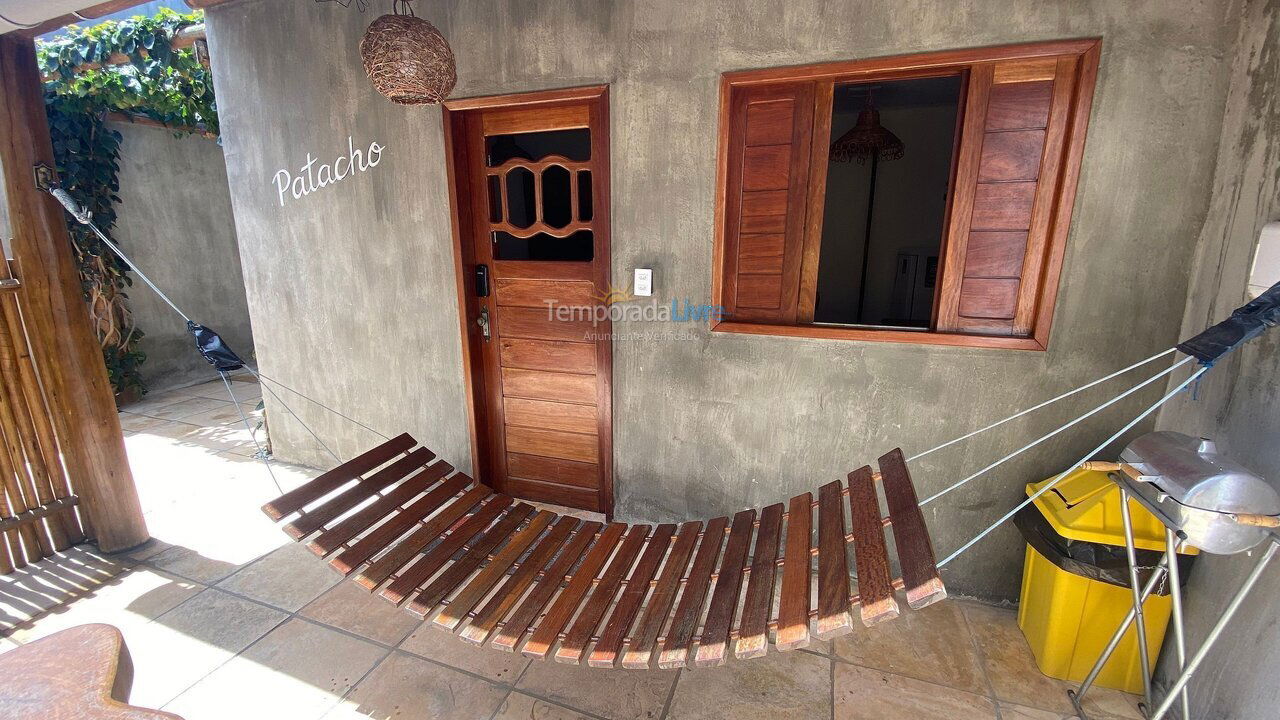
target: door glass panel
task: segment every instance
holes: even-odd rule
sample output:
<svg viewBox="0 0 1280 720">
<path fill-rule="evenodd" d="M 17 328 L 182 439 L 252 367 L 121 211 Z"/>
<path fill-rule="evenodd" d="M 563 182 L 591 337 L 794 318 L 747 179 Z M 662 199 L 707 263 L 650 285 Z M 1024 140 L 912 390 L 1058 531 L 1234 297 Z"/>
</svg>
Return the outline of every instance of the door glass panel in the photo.
<svg viewBox="0 0 1280 720">
<path fill-rule="evenodd" d="M 578 186 L 578 205 L 579 203 L 578 216 L 580 221 L 587 222 L 591 221 L 593 217 L 593 213 L 591 172 L 587 170 L 578 171 L 577 178 Z"/>
<path fill-rule="evenodd" d="M 489 214 L 489 218 L 490 222 L 495 223 L 501 222 L 502 218 L 501 195 L 501 178 L 496 175 L 489 175 L 487 179 Z"/>
<path fill-rule="evenodd" d="M 542 171 L 542 201 L 543 219 L 546 224 L 554 228 L 564 228 L 572 221 L 571 177 L 569 171 L 563 167 L 553 164 Z"/>
<path fill-rule="evenodd" d="M 590 161 L 590 131 L 585 128 L 576 129 L 497 135 L 486 137 L 486 160 L 489 167 L 496 167 L 512 159 L 517 158 L 530 161 L 536 161 L 552 155 L 557 155 L 573 161 Z"/>
<path fill-rule="evenodd" d="M 507 209 L 506 216 L 511 224 L 520 228 L 527 228 L 536 221 L 536 205 L 534 176 L 532 172 L 522 166 L 510 170 L 506 175 L 507 191 Z"/>
<path fill-rule="evenodd" d="M 493 255 L 495 260 L 583 261 L 592 261 L 594 256 L 593 243 L 593 233 L 588 230 L 580 230 L 560 239 L 546 233 L 536 233 L 527 238 L 520 238 L 506 232 L 498 231 L 493 232 Z"/>
</svg>

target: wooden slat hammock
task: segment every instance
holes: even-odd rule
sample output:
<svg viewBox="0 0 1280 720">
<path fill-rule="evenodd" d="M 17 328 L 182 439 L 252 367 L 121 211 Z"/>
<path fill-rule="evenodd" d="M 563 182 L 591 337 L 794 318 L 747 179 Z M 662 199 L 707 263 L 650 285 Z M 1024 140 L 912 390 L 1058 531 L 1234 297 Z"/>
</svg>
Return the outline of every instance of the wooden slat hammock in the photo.
<svg viewBox="0 0 1280 720">
<path fill-rule="evenodd" d="M 482 486 L 403 433 L 266 504 L 262 509 L 289 534 L 361 586 L 471 642 L 542 659 L 553 653 L 556 661 L 602 667 L 649 668 L 656 653 L 659 668 L 723 664 L 731 651 L 738 659 L 764 656 L 771 638 L 780 651 L 806 647 L 812 635 L 827 640 L 852 631 L 854 607 L 868 626 L 899 615 L 895 591 L 903 591 L 910 608 L 922 608 L 947 597 L 902 451 L 896 449 L 878 459 L 879 473 L 866 466 L 819 489 L 816 503 L 808 492 L 781 503 L 708 520 L 652 526 L 588 521 L 539 509 Z M 891 527 L 902 577 L 894 580 L 884 531 Z M 859 592 L 851 593 L 849 545 L 852 549 Z M 882 518 L 876 485 L 880 486 L 890 514 Z"/>
</svg>

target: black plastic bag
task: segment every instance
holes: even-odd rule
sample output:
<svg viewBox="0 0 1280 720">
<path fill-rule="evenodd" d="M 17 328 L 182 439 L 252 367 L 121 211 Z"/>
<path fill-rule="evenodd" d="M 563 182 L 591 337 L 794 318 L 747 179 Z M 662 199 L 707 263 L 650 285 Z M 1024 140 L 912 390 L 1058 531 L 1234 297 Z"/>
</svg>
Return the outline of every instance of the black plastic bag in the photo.
<svg viewBox="0 0 1280 720">
<path fill-rule="evenodd" d="M 197 350 L 218 372 L 227 372 L 244 368 L 244 363 L 235 352 L 231 350 L 216 332 L 188 320 L 187 329 L 195 337 Z"/>
<path fill-rule="evenodd" d="M 1029 545 L 1056 566 L 1075 575 L 1123 587 L 1129 587 L 1129 574 L 1126 547 L 1068 539 L 1059 534 L 1035 506 L 1031 505 L 1018 512 L 1014 518 L 1015 524 Z M 1140 584 L 1144 587 L 1164 553 L 1140 549 L 1136 551 Z M 1180 575 L 1184 585 L 1194 556 L 1178 555 Z M 1152 591 L 1154 595 L 1169 595 L 1168 578 L 1166 574 Z"/>
<path fill-rule="evenodd" d="M 1258 336 L 1267 329 L 1280 323 L 1280 283 L 1277 283 L 1255 299 L 1234 311 L 1230 317 L 1195 336 L 1176 345 L 1179 351 L 1197 358 L 1201 364 L 1209 365 L 1244 342 Z"/>
</svg>

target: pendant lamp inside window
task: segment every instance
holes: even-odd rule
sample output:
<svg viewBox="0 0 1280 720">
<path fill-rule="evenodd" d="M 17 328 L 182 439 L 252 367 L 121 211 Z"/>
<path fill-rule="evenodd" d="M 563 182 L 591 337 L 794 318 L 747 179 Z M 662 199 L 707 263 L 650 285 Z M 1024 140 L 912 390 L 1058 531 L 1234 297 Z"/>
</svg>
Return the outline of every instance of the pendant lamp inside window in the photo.
<svg viewBox="0 0 1280 720">
<path fill-rule="evenodd" d="M 884 127 L 880 121 L 880 115 L 873 102 L 871 89 L 868 88 L 866 106 L 860 113 L 854 126 L 837 140 L 830 148 L 830 159 L 837 162 L 857 161 L 860 165 L 873 158 L 882 161 L 896 160 L 903 157 L 905 150 L 903 142 L 893 133 Z"/>
</svg>

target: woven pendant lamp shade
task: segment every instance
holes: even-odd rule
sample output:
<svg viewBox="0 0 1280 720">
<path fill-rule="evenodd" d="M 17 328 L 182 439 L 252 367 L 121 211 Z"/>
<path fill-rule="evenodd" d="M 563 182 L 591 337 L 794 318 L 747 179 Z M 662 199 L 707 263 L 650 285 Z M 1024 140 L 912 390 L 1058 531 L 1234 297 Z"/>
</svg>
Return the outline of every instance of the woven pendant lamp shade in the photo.
<svg viewBox="0 0 1280 720">
<path fill-rule="evenodd" d="M 903 157 L 905 151 L 903 142 L 893 133 L 881 125 L 879 113 L 873 106 L 860 111 L 856 124 L 833 144 L 830 151 L 830 159 L 839 162 L 857 161 L 861 165 L 874 156 L 883 161 L 895 160 Z"/>
<path fill-rule="evenodd" d="M 360 44 L 360 52 L 366 72 L 377 91 L 396 103 L 408 105 L 437 104 L 447 97 L 456 84 L 456 67 L 453 52 L 442 34 L 428 21 L 414 16 L 405 3 L 405 14 L 387 14 L 376 19 L 369 27 Z"/>
</svg>

